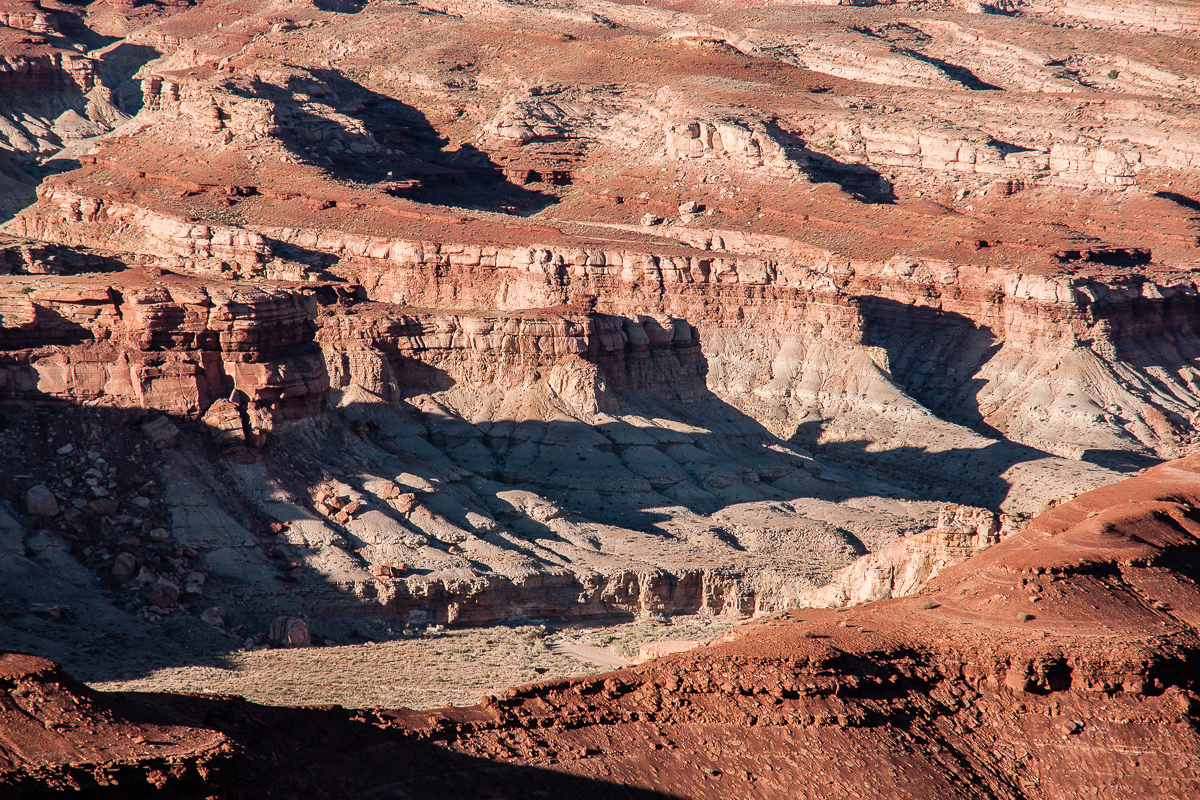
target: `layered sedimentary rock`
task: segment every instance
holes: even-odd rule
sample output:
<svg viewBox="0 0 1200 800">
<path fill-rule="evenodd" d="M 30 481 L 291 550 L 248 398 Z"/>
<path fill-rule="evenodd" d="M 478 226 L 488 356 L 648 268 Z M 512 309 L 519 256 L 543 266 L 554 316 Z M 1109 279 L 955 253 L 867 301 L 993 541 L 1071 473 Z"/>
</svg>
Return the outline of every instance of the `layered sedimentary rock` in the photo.
<svg viewBox="0 0 1200 800">
<path fill-rule="evenodd" d="M 388 400 L 462 384 L 476 391 L 492 386 L 503 388 L 544 381 L 551 393 L 585 418 L 602 411 L 616 411 L 620 404 L 613 393 L 628 390 L 659 396 L 666 401 L 691 402 L 705 397 L 704 365 L 697 331 L 683 319 L 645 317 L 634 319 L 593 313 L 566 306 L 533 313 L 516 314 L 431 311 L 394 304 L 362 304 L 349 316 L 334 308 L 323 311 L 318 340 L 326 347 L 330 376 L 335 388 L 354 384 Z"/>
<path fill-rule="evenodd" d="M 117 287 L 89 278 L 11 278 L 3 308 L 3 392 L 12 400 L 53 400 L 81 404 L 154 409 L 188 417 L 202 414 L 215 399 L 238 392 L 251 407 L 265 409 L 278 418 L 304 417 L 323 407 L 328 386 L 318 349 L 313 345 L 312 304 L 299 293 L 278 287 L 203 284 L 154 271 L 132 280 L 127 273 Z"/>
<path fill-rule="evenodd" d="M 1118 3 L 1096 2 L 1089 0 L 1071 0 L 1061 3 L 1050 3 L 1034 10 L 1041 13 L 1051 12 L 1093 23 L 1138 28 L 1145 30 L 1178 34 L 1193 34 L 1200 30 L 1200 18 L 1194 8 L 1187 4 L 1146 2 Z"/>
<path fill-rule="evenodd" d="M 119 699 L 100 696 L 63 673 L 53 661 L 8 651 L 0 653 L 0 722 L 4 743 L 0 750 L 0 784 L 11 797 L 58 791 L 116 792 L 122 790 L 175 792 L 197 787 L 217 777 L 235 749 L 231 739 L 220 733 L 199 727 L 137 719 Z"/>
<path fill-rule="evenodd" d="M 16 576 L 71 574 L 85 607 L 258 647 L 296 620 L 316 642 L 345 640 L 360 622 L 481 624 L 515 617 L 751 616 L 811 601 L 815 589 L 831 604 L 906 594 L 997 535 L 937 517 L 947 501 L 1010 517 L 1012 529 L 1041 508 L 1197 446 L 1198 387 L 1196 47 L 1186 34 L 1167 39 L 1072 17 L 1067 9 L 934 4 L 667 9 L 600 2 L 554 6 L 484 2 L 296 7 L 211 1 L 202 4 L 6 7 L 10 89 L 2 109 L 5 239 L 0 245 L 0 394 L 14 449 L 10 534 Z M 25 588 L 13 607 L 45 602 Z"/>
<path fill-rule="evenodd" d="M 1188 364 L 1195 354 L 1196 287 L 1185 271 L 1152 278 L 1126 275 L 1106 264 L 1150 258 L 1149 253 L 1060 242 L 1053 258 L 1077 266 L 1059 275 L 961 263 L 947 251 L 938 257 L 895 256 L 882 262 L 856 262 L 826 250 L 792 244 L 790 239 L 687 229 L 675 233 L 691 248 L 665 245 L 639 250 L 592 249 L 586 243 L 507 247 L 454 242 L 422 242 L 352 235 L 329 230 L 265 229 L 259 234 L 157 220 L 143 228 L 156 256 L 182 264 L 211 263 L 263 273 L 271 242 L 341 258 L 337 272 L 362 284 L 369 296 L 392 303 L 428 307 L 523 309 L 562 305 L 581 297 L 595 297 L 598 310 L 633 316 L 669 314 L 698 329 L 711 365 L 710 388 L 784 433 L 806 418 L 835 416 L 826 399 L 842 391 L 826 371 L 797 374 L 795 367 L 830 329 L 844 332 L 831 346 L 843 358 L 868 358 L 905 390 L 957 422 L 980 421 L 1015 440 L 1076 458 L 1090 450 L 1177 454 L 1191 442 L 1191 367 L 1156 377 L 1146 371 L 1165 360 Z M 102 230 L 117 224 L 130 209 L 89 206 L 91 216 L 80 216 L 85 201 L 76 199 L 61 207 L 75 243 L 96 243 L 95 235 L 80 237 L 76 222 L 103 221 Z M 912 361 L 913 335 L 936 347 L 965 334 L 975 343 L 971 349 Z M 729 329 L 748 323 L 771 329 L 751 343 Z M 722 366 L 747 345 L 755 348 L 756 362 Z M 22 233 L 47 235 L 47 230 L 25 225 Z M 1082 374 L 1100 372 L 1100 381 L 1083 382 Z M 933 363 L 945 374 L 935 378 L 926 372 Z"/>
<path fill-rule="evenodd" d="M 339 284 L 218 283 L 152 270 L 113 286 L 104 274 L 54 278 L 15 276 L 4 309 L 8 399 L 27 426 L 73 402 L 92 410 L 63 414 L 44 446 L 26 447 L 18 465 L 36 489 L 62 499 L 54 512 L 20 515 L 14 534 L 38 564 L 74 557 L 143 614 L 171 613 L 199 601 L 221 607 L 232 627 L 303 609 L 323 635 L 341 635 L 362 616 L 409 622 L 483 623 L 518 616 L 573 616 L 703 614 L 743 616 L 783 605 L 867 543 L 920 523 L 932 504 L 895 502 L 856 517 L 857 536 L 830 522 L 823 504 L 851 498 L 808 452 L 787 446 L 707 393 L 697 332 L 684 321 L 660 317 L 625 318 L 563 306 L 552 314 L 466 314 L 363 301 Z M 151 561 L 176 593 L 165 601 L 137 569 Z M 137 428 L 144 437 L 109 442 L 98 435 L 105 424 Z M 147 479 L 141 453 L 147 442 L 160 454 Z M 797 524 L 810 539 L 795 553 Z M 140 477 L 117 482 L 127 468 Z"/>
<path fill-rule="evenodd" d="M 1195 687 L 1188 664 L 1196 658 L 1194 611 L 1199 601 L 1188 562 L 1196 548 L 1197 461 L 1194 457 L 1151 469 L 1142 476 L 1083 495 L 1041 516 L 1017 535 L 942 573 L 918 598 L 871 604 L 851 613 L 797 612 L 737 630 L 722 643 L 606 675 L 514 689 L 469 711 L 381 714 L 382 721 L 444 740 L 452 751 L 525 763 L 649 790 L 669 784 L 690 796 L 754 793 L 817 796 L 850 791 L 879 795 L 1021 796 L 1034 787 L 1045 796 L 1075 796 L 1081 788 L 1171 796 L 1195 791 L 1186 765 L 1194 756 Z M 844 763 L 843 753 L 870 740 L 877 757 Z M 1155 740 L 1156 762 L 1123 752 L 1128 745 Z M 1103 769 L 1078 755 L 1080 745 L 1106 752 Z M 604 741 L 635 742 L 610 753 Z M 894 713 L 907 720 L 901 728 L 891 727 Z"/>
<path fill-rule="evenodd" d="M 937 527 L 909 537 L 880 550 L 863 556 L 850 565 L 834 572 L 829 583 L 804 595 L 796 602 L 799 607 L 837 608 L 896 597 L 910 596 L 920 591 L 945 568 L 959 563 L 999 542 L 1002 536 L 1015 530 L 1009 520 L 1002 520 L 988 510 L 957 506 L 948 506 L 939 512 Z M 1005 522 L 1010 522 L 1009 530 L 1002 529 Z"/>
<path fill-rule="evenodd" d="M 671 796 L 871 797 L 1077 797 L 1081 791 L 1177 798 L 1195 793 L 1197 691 L 1196 568 L 1200 463 L 1192 456 L 1063 503 L 1004 541 L 945 571 L 916 597 L 875 602 L 848 611 L 796 610 L 735 629 L 718 642 L 601 675 L 515 687 L 470 707 L 424 711 L 268 708 L 225 697 L 145 694 L 127 698 L 58 690 L 59 707 L 29 701 L 44 698 L 48 663 L 13 655 L 8 702 L 26 711 L 4 719 L 6 742 L 18 742 L 32 720 L 80 726 L 66 736 L 98 769 L 122 759 L 120 793 L 145 781 L 190 790 L 197 742 L 230 743 L 236 747 L 204 781 L 205 788 L 330 797 L 378 792 L 464 796 L 484 790 L 501 797 L 527 796 L 531 785 L 581 796 Z M 109 737 L 145 718 L 168 720 L 140 750 Z M 192 746 L 167 776 L 156 759 L 164 748 L 180 749 L 186 735 Z M 11 759 L 0 771 L 0 780 L 20 797 L 27 783 Z M 43 756 L 45 781 L 87 778 Z M 92 705 L 111 708 L 113 714 L 80 731 Z M 978 514 L 955 513 L 956 519 L 995 528 Z"/>
<path fill-rule="evenodd" d="M 79 9 L 54 3 L 48 8 L 37 2 L 10 2 L 0 12 L 0 39 L 3 43 L 3 52 L 0 56 L 0 89 L 4 95 L 0 110 L 0 148 L 23 155 L 51 155 L 69 143 L 103 134 L 129 117 L 121 109 L 121 100 L 101 79 L 99 61 L 76 48 L 71 40 L 83 34 L 84 39 L 93 39 L 78 20 Z"/>
</svg>

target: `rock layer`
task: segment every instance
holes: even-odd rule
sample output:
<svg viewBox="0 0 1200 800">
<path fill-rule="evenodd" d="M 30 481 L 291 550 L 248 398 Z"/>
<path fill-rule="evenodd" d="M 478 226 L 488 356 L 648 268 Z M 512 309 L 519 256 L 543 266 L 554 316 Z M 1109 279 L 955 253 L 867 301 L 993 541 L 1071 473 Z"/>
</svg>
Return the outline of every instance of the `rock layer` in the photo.
<svg viewBox="0 0 1200 800">
<path fill-rule="evenodd" d="M 1108 8 L 1142 32 L 1071 8 L 893 3 L 752 8 L 731 3 L 669 9 L 594 1 L 552 6 L 472 0 L 433 4 L 96 3 L 85 8 L 46 2 L 5 5 L 0 204 L 12 216 L 0 246 L 0 436 L 12 452 L 0 491 L 12 510 L 4 587 L 19 620 L 53 603 L 49 586 L 108 620 L 251 648 L 293 641 L 273 621 L 307 626 L 311 642 L 344 641 L 360 628 L 556 617 L 768 614 L 807 602 L 837 603 L 908 593 L 996 536 L 936 522 L 947 501 L 1011 517 L 1012 528 L 1045 507 L 1196 447 L 1199 389 L 1196 51 L 1179 8 Z M 1162 17 L 1171 37 L 1143 30 Z M 33 628 L 5 623 L 24 642 Z"/>
<path fill-rule="evenodd" d="M 116 287 L 90 278 L 46 280 L 13 278 L 7 285 L 0 342 L 6 364 L 0 374 L 0 388 L 10 400 L 40 400 L 160 410 L 183 416 L 196 416 L 207 410 L 215 399 L 239 392 L 251 409 L 263 409 L 282 419 L 308 416 L 323 407 L 328 385 L 318 350 L 313 343 L 313 304 L 300 293 L 280 287 L 204 284 L 155 271 L 135 276 L 124 275 Z"/>
<path fill-rule="evenodd" d="M 1195 557 L 1200 527 L 1200 461 L 1191 456 L 1061 504 L 1002 542 L 946 571 L 916 597 L 871 603 L 843 613 L 824 610 L 793 611 L 735 629 L 719 642 L 602 675 L 516 687 L 471 707 L 426 711 L 263 708 L 230 698 L 150 695 L 107 702 L 118 711 L 86 740 L 98 764 L 112 763 L 123 746 L 103 739 L 110 729 L 128 725 L 121 713 L 167 717 L 177 724 L 160 741 L 191 725 L 216 741 L 231 740 L 240 747 L 224 771 L 206 777 L 209 792 L 231 788 L 282 797 L 301 790 L 316 798 L 384 791 L 468 796 L 484 787 L 497 797 L 521 796 L 533 785 L 587 797 L 744 796 L 1013 797 L 1075 797 L 1082 791 L 1174 798 L 1194 793 L 1195 721 L 1198 705 L 1194 663 L 1197 657 Z M 127 759 L 121 791 L 159 774 L 148 751 Z M 57 713 L 35 703 L 34 721 Z M 71 710 L 60 718 L 75 724 L 87 712 Z M 0 774 L 9 785 L 18 774 L 10 768 Z M 10 704 L 29 696 L 9 691 Z"/>
</svg>

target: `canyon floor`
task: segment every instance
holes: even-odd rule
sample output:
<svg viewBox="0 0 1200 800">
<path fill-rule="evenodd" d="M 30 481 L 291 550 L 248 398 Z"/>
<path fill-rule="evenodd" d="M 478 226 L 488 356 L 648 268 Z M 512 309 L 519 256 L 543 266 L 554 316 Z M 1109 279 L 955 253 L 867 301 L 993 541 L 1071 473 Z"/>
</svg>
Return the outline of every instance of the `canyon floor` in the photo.
<svg viewBox="0 0 1200 800">
<path fill-rule="evenodd" d="M 505 0 L 0 0 L 0 636 L 17 690 L 115 710 L 103 719 L 190 728 L 169 755 L 99 749 L 40 762 L 36 744 L 0 745 L 0 782 L 33 795 L 48 786 L 145 786 L 240 796 L 229 773 L 262 788 L 284 752 L 325 723 L 388 755 L 400 741 L 445 781 L 496 765 L 512 786 L 553 773 L 562 791 L 773 796 L 808 775 L 816 795 L 1070 796 L 1064 774 L 1094 790 L 1181 796 L 1195 759 L 1193 684 L 1172 672 L 1193 662 L 1192 489 L 1200 431 L 1200 15 L 1188 1 L 800 2 Z M 1101 518 L 1121 503 L 1116 486 L 1151 505 L 1101 531 L 1097 562 L 1066 582 L 1098 615 L 1139 621 L 1077 636 L 1070 628 L 990 617 L 942 590 L 999 570 L 1024 588 L 1060 566 L 1033 540 L 1087 497 Z M 1089 751 L 1059 747 L 1030 775 L 1035 742 L 1086 740 L 1090 714 L 1109 711 L 1164 752 L 1138 784 L 1120 735 Z M 724 672 L 729 686 L 646 721 L 622 704 L 677 707 L 704 673 Z M 371 760 L 360 796 L 428 796 L 434 786 L 387 782 Z M 905 755 L 878 776 L 847 752 L 867 746 Z M 1179 592 L 1178 599 L 1148 589 L 1135 615 L 1123 569 Z M 939 636 L 963 663 L 995 657 L 977 676 L 949 667 Z M 776 777 L 724 747 L 783 758 Z M 881 704 L 839 706 L 843 682 L 861 688 Z M 1104 648 L 1131 660 L 1120 677 L 1101 664 Z M 272 725 L 299 725 L 290 744 L 271 744 Z M 437 708 L 508 697 L 438 714 L 365 709 Z M 1161 523 L 1184 538 L 1173 544 L 1140 533 Z M 794 753 L 839 754 L 819 769 Z M 615 677 L 580 677 L 629 662 Z M 696 760 L 710 742 L 721 763 Z"/>
<path fill-rule="evenodd" d="M 469 706 L 434 710 L 257 705 L 230 694 L 96 692 L 76 682 L 49 660 L 12 652 L 0 653 L 5 744 L 0 781 L 18 797 L 74 788 L 96 797 L 468 797 L 562 796 L 566 791 L 588 797 L 1186 797 L 1196 793 L 1200 699 L 1196 686 L 1200 461 L 1195 455 L 1081 496 L 1038 517 L 1018 534 L 942 572 L 916 596 L 872 602 L 846 609 L 807 609 L 777 613 L 731 630 L 716 643 L 603 674 L 525 684 Z"/>
</svg>

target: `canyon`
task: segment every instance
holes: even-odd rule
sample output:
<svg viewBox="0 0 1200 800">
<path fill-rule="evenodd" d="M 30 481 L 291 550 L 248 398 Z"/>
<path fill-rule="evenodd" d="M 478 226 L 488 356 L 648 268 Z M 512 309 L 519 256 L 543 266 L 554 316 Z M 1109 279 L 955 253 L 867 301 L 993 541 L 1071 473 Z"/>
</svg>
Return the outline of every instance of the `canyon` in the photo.
<svg viewBox="0 0 1200 800">
<path fill-rule="evenodd" d="M 588 797 L 852 797 L 1068 797 L 1105 793 L 1182 797 L 1196 792 L 1197 547 L 1200 459 L 1192 455 L 1062 503 L 998 544 L 944 571 L 914 597 L 868 602 L 849 609 L 792 610 L 762 617 L 707 646 L 599 675 L 529 684 L 482 698 L 478 705 L 431 710 L 263 707 L 229 695 L 92 692 L 48 660 L 11 652 L 0 655 L 6 740 L 0 782 L 17 797 L 69 786 L 97 796 L 192 797 L 199 790 L 221 797 L 459 796 L 573 792 Z"/>
<path fill-rule="evenodd" d="M 1193 657 L 1189 566 L 1167 565 L 1174 546 L 1139 532 L 1160 524 L 1194 534 L 1194 459 L 1200 440 L 1200 139 L 1195 8 L 1179 2 L 627 3 L 604 0 L 216 0 L 163 2 L 0 0 L 0 635 L 16 686 L 98 709 L 111 701 L 74 680 L 147 693 L 212 658 L 405 641 L 432 649 L 443 630 L 566 631 L 636 624 L 654 632 L 643 663 L 597 679 L 567 677 L 459 711 L 268 712 L 230 701 L 147 699 L 174 749 L 128 768 L 139 783 L 230 787 L 223 771 L 267 722 L 205 723 L 211 716 L 344 726 L 353 740 L 400 742 L 431 764 L 510 762 L 513 786 L 546 767 L 572 792 L 621 787 L 704 797 L 760 769 L 736 759 L 685 771 L 665 746 L 618 766 L 608 742 L 712 725 L 774 753 L 781 741 L 755 721 L 804 705 L 776 723 L 816 753 L 870 740 L 850 730 L 907 717 L 933 729 L 885 734 L 896 753 L 954 752 L 955 763 L 921 755 L 913 796 L 1067 796 L 1085 762 L 1060 753 L 1023 778 L 1031 749 L 998 762 L 967 703 L 1017 741 L 1109 696 L 1145 730 L 1169 755 L 1143 783 L 1113 772 L 1113 790 L 1187 793 L 1169 772 L 1195 759 L 1193 685 L 1169 672 Z M 990 617 L 947 589 L 1022 574 L 1020 587 L 1051 573 L 1124 620 L 1136 581 L 1165 581 L 1182 594 L 1120 631 L 1087 635 Z M 1122 491 L 1144 512 L 1092 533 L 1114 550 L 1086 569 L 1053 561 L 1077 510 L 1116 515 Z M 7 759 L 3 786 L 90 781 Z M 566 726 L 578 760 L 544 760 L 530 731 Z M 694 712 L 643 722 L 622 704 L 679 705 Z M 772 796 L 799 776 L 745 781 L 736 796 Z M 1100 656 L 1111 643 L 1141 672 L 1109 676 Z M 1094 577 L 1117 566 L 1150 570 L 1127 585 Z M 831 766 L 829 797 L 865 786 Z M 600 640 L 563 651 L 622 662 Z M 734 689 L 702 690 L 698 675 L 725 670 Z M 1003 683 L 1019 655 L 1034 686 Z M 1124 537 L 1160 551 L 1123 560 Z M 893 675 L 882 684 L 860 677 L 867 660 Z M 868 781 L 901 790 L 897 767 Z M 1081 677 L 1058 689 L 1065 663 Z"/>
</svg>

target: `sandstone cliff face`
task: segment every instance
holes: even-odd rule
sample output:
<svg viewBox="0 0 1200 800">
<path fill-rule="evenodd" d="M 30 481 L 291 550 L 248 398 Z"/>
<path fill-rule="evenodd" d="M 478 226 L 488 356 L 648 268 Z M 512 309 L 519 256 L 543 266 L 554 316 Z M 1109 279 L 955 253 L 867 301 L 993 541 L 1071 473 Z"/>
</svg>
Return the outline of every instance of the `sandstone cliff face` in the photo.
<svg viewBox="0 0 1200 800">
<path fill-rule="evenodd" d="M 551 757 L 557 770 L 588 776 L 615 775 L 627 786 L 654 788 L 669 774 L 673 786 L 694 796 L 720 796 L 732 789 L 778 796 L 817 796 L 841 790 L 888 796 L 901 792 L 975 796 L 964 775 L 979 775 L 979 796 L 1023 796 L 1033 787 L 1046 796 L 1075 796 L 1081 786 L 1172 796 L 1193 791 L 1191 778 L 1173 767 L 1192 758 L 1191 720 L 1196 712 L 1194 680 L 1182 663 L 1195 657 L 1195 630 L 1174 609 L 1193 609 L 1198 599 L 1189 573 L 1176 572 L 1177 552 L 1192 552 L 1196 542 L 1195 495 L 1197 462 L 1194 456 L 1064 503 L 1003 542 L 943 572 L 920 600 L 884 601 L 853 612 L 797 611 L 734 630 L 720 643 L 604 675 L 515 688 L 470 710 L 382 713 L 380 719 L 396 727 L 432 735 L 450 726 L 449 749 L 496 758 L 495 745 L 504 739 L 521 744 L 499 757 L 530 764 Z M 612 757 L 570 753 L 603 736 L 636 742 Z M 1160 740 L 1161 767 L 1121 754 L 1127 742 Z M 859 753 L 864 741 L 888 754 L 878 759 L 830 766 L 847 747 Z M 1110 750 L 1103 772 L 1076 757 L 1075 744 Z M 903 714 L 908 737 L 920 730 L 911 745 L 899 745 L 887 726 L 893 713 Z M 934 767 L 919 766 L 950 747 L 968 757 Z M 735 737 L 728 745 L 712 746 L 714 728 Z M 994 536 L 995 522 L 960 512 L 959 521 L 973 516 Z M 1102 564 L 1116 572 L 1108 581 L 1094 578 Z M 702 728 L 704 740 L 687 738 L 692 725 Z M 777 754 L 778 741 L 786 741 L 787 758 Z M 879 779 L 863 781 L 875 769 Z"/>
<path fill-rule="evenodd" d="M 834 571 L 830 583 L 818 589 L 805 593 L 797 603 L 797 607 L 840 608 L 897 597 L 905 597 L 918 593 L 945 568 L 959 563 L 999 542 L 1002 536 L 1016 529 L 1009 519 L 1009 531 L 1002 530 L 1002 521 L 993 513 L 986 510 L 959 506 L 948 506 L 939 512 L 937 527 L 914 535 L 874 553 L 863 556 L 847 567 Z"/>
<path fill-rule="evenodd" d="M 159 256 L 174 264 L 199 273 L 253 277 L 266 275 L 262 263 L 268 252 L 262 235 L 232 227 L 194 224 L 132 204 L 107 202 L 69 192 L 57 192 L 39 186 L 39 197 L 56 210 L 52 216 L 39 218 L 20 215 L 9 226 L 9 230 L 27 238 L 57 241 L 67 245 L 100 246 L 118 235 L 126 252 Z"/>
<path fill-rule="evenodd" d="M 1097 2 L 1093 0 L 1069 0 L 1061 3 L 1047 3 L 1032 9 L 1036 13 L 1051 12 L 1093 23 L 1132 27 L 1145 30 L 1187 34 L 1200 31 L 1200 17 L 1192 6 L 1180 3 L 1135 2 L 1123 3 Z"/>
<path fill-rule="evenodd" d="M 72 142 L 103 134 L 127 118 L 120 108 L 120 101 L 100 78 L 100 61 L 83 53 L 89 48 L 71 42 L 84 28 L 77 9 L 62 7 L 51 10 L 35 2 L 13 2 L 0 12 L 0 89 L 5 99 L 0 111 L 0 150 L 25 156 L 51 155 Z"/>
<path fill-rule="evenodd" d="M 345 317 L 330 308 L 321 318 L 319 341 L 325 346 L 334 387 L 357 385 L 387 400 L 457 386 L 472 392 L 486 391 L 490 385 L 501 391 L 541 381 L 570 407 L 586 417 L 620 407 L 614 392 L 630 390 L 661 397 L 664 401 L 689 402 L 704 397 L 704 365 L 696 332 L 686 321 L 648 317 L 636 320 L 563 308 L 552 309 L 550 314 L 489 315 L 411 310 L 401 306 L 382 303 L 356 306 L 354 316 Z"/>
<path fill-rule="evenodd" d="M 111 275 L 11 276 L 3 308 L 5 399 L 17 408 L 84 406 L 60 435 L 74 444 L 62 450 L 49 436 L 44 460 L 30 449 L 22 466 L 61 495 L 61 506 L 22 534 L 37 559 L 81 560 L 139 608 L 154 588 L 131 580 L 127 566 L 145 558 L 147 524 L 196 562 L 162 578 L 222 607 L 245 623 L 302 608 L 333 633 L 363 616 L 413 623 L 486 623 L 513 617 L 704 614 L 739 617 L 783 606 L 854 550 L 841 530 L 815 515 L 770 501 L 821 493 L 838 502 L 848 496 L 814 477 L 824 470 L 809 454 L 785 446 L 707 394 L 698 334 L 686 321 L 661 316 L 632 319 L 567 307 L 550 314 L 428 311 L 359 299 L 342 284 L 219 283 L 149 269 Z M 136 427 L 164 454 L 160 474 L 129 497 L 88 460 L 116 460 L 88 415 L 98 413 Z M 896 504 L 882 515 L 865 516 L 859 547 L 926 513 L 925 504 Z M 790 526 L 799 521 L 815 536 L 797 573 Z M 666 508 L 667 539 L 641 530 L 647 508 Z M 144 416 L 146 409 L 167 412 L 183 428 Z M 146 519 L 147 508 L 171 519 L 164 529 Z M 737 553 L 748 547 L 761 554 L 755 569 Z"/>
<path fill-rule="evenodd" d="M 603 674 L 516 686 L 469 707 L 422 710 L 264 707 L 224 696 L 102 694 L 78 686 L 43 659 L 5 654 L 5 742 L 52 742 L 36 759 L 33 746 L 0 763 L 0 783 L 20 795 L 69 781 L 83 785 L 120 767 L 120 793 L 144 780 L 169 791 L 238 789 L 329 798 L 377 791 L 525 797 L 531 784 L 584 797 L 662 797 L 662 786 L 691 797 L 826 797 L 830 795 L 1071 798 L 1081 792 L 1178 798 L 1195 794 L 1197 692 L 1196 571 L 1200 461 L 1192 456 L 1062 503 L 1003 541 L 944 571 L 918 597 L 874 602 L 848 611 L 790 610 L 735 629 L 717 642 Z M 959 508 L 942 521 L 978 526 L 977 536 L 995 535 L 995 521 Z M 64 753 L 86 755 L 96 771 L 85 773 Z M 330 735 L 350 748 L 330 748 Z"/>
<path fill-rule="evenodd" d="M 1198 395 L 1195 51 L 1186 39 L 1133 38 L 1103 22 L 1063 31 L 1067 10 L 869 4 L 880 7 L 669 10 L 604 2 L 557 8 L 470 1 L 362 8 L 355 13 L 250 3 L 53 8 L 58 23 L 11 11 L 4 54 L 14 106 L 0 109 L 0 129 L 14 158 L 42 154 L 37 199 L 7 224 L 0 269 L 0 397 L 22 425 L 52 427 L 57 409 L 73 441 L 33 448 L 11 489 L 20 561 L 94 576 L 147 621 L 223 607 L 231 628 L 306 617 L 315 636 L 346 637 L 355 621 L 486 623 L 512 617 L 768 613 L 806 602 L 842 568 L 822 604 L 906 594 L 996 536 L 936 516 L 947 500 L 1018 516 L 1195 447 Z M 129 487 L 101 467 L 104 425 L 125 425 L 158 465 Z M 160 606 L 170 591 L 125 575 L 131 562 L 180 589 L 181 604 Z M 60 511 L 36 515 L 24 500 L 38 486 Z M 499 33 L 503 46 L 482 45 L 479 24 Z"/>
<path fill-rule="evenodd" d="M 298 293 L 281 288 L 203 284 L 151 272 L 134 282 L 123 280 L 118 288 L 90 278 L 12 278 L 8 283 L 4 306 L 2 390 L 9 400 L 36 400 L 154 409 L 182 416 L 199 416 L 218 398 L 239 392 L 253 408 L 262 408 L 281 419 L 305 416 L 322 409 L 328 386 L 319 352 L 312 342 L 312 304 Z"/>
<path fill-rule="evenodd" d="M 838 264 L 830 254 L 775 253 L 750 259 L 721 250 L 679 255 L 552 248 L 510 249 L 423 243 L 354 241 L 327 236 L 311 244 L 334 243 L 329 252 L 353 256 L 360 265 L 352 272 L 374 298 L 419 305 L 527 307 L 557 305 L 578 294 L 605 298 L 601 308 L 620 314 L 652 313 L 663 308 L 698 327 L 710 366 L 709 388 L 760 418 L 774 416 L 780 434 L 807 416 L 836 417 L 835 397 L 846 397 L 836 375 L 822 374 L 819 360 L 804 355 L 822 347 L 843 352 L 836 359 L 869 357 L 903 391 L 924 400 L 931 393 L 951 395 L 933 408 L 958 422 L 971 419 L 961 409 L 977 404 L 977 418 L 1015 440 L 1075 458 L 1090 450 L 1146 450 L 1171 455 L 1189 447 L 1190 390 L 1192 368 L 1155 378 L 1145 371 L 1164 359 L 1190 362 L 1197 347 L 1192 321 L 1197 313 L 1197 286 L 1182 275 L 1164 284 L 1013 274 L 914 259 L 894 259 L 882 264 Z M 973 338 L 982 348 L 914 359 L 913 340 L 949 348 L 961 333 Z M 755 341 L 733 333 L 746 319 L 765 329 Z M 694 244 L 739 248 L 748 244 L 716 235 Z M 747 346 L 756 351 L 758 368 L 737 357 Z M 441 274 L 455 275 L 453 297 L 448 296 Z M 973 385 L 974 403 L 956 393 L 963 385 Z M 386 265 L 368 255 L 387 248 Z M 773 403 L 776 408 L 763 412 L 754 407 Z M 1084 374 L 1098 374 L 1099 380 L 1084 381 Z"/>
<path fill-rule="evenodd" d="M 851 360 L 876 365 L 885 380 L 953 422 L 988 426 L 1017 441 L 1073 458 L 1104 450 L 1177 455 L 1190 447 L 1194 367 L 1153 376 L 1163 361 L 1188 364 L 1198 352 L 1193 325 L 1198 303 L 1195 282 L 1181 272 L 1156 280 L 1123 277 L 1112 269 L 1091 276 L 1049 275 L 935 259 L 898 256 L 879 262 L 854 261 L 783 238 L 683 228 L 674 233 L 690 248 L 606 250 L 550 244 L 520 247 L 370 237 L 319 229 L 245 229 L 189 224 L 135 206 L 98 203 L 68 192 L 44 189 L 41 210 L 22 214 L 11 228 L 17 232 L 95 246 L 116 229 L 139 231 L 127 241 L 147 254 L 185 268 L 226 270 L 254 276 L 285 245 L 341 259 L 338 273 L 361 284 L 374 300 L 421 307 L 524 309 L 555 307 L 578 297 L 600 297 L 598 310 L 631 317 L 668 314 L 699 330 L 709 369 L 709 388 L 787 437 L 805 420 L 836 418 L 844 404 L 860 405 L 833 366 Z M 1137 251 L 1061 251 L 1058 258 L 1092 263 L 1149 257 Z M 891 409 L 870 400 L 862 411 L 912 416 L 911 401 L 892 392 Z M 914 360 L 913 336 L 944 352 Z M 977 343 L 967 350 L 944 349 L 961 334 Z M 763 332 L 751 339 L 736 332 L 749 321 Z M 756 355 L 752 362 L 738 357 L 748 346 Z M 805 354 L 830 350 L 829 362 Z"/>
<path fill-rule="evenodd" d="M 121 116 L 103 90 L 96 91 L 95 61 L 69 52 L 40 52 L 36 49 L 28 54 L 6 53 L 0 61 L 0 89 L 17 106 L 34 105 L 38 115 L 6 115 L 0 118 L 0 147 L 21 154 L 51 154 L 59 150 L 66 141 L 99 135 L 110 129 L 110 122 Z"/>
</svg>

